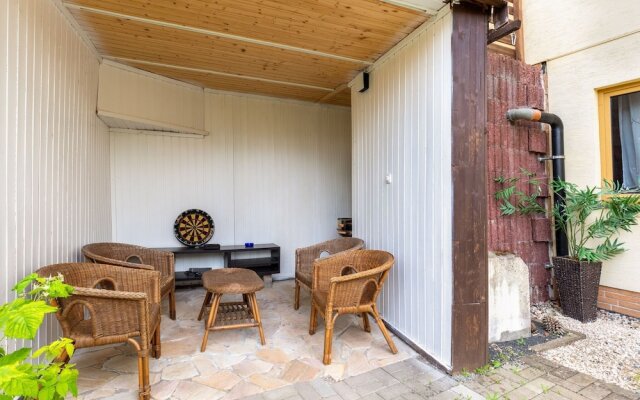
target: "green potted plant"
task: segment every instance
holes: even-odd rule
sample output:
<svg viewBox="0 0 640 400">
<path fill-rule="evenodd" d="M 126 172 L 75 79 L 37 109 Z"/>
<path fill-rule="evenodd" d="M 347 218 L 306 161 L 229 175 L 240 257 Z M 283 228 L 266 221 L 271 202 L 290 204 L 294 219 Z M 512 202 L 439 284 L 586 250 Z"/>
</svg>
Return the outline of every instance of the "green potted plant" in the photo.
<svg viewBox="0 0 640 400">
<path fill-rule="evenodd" d="M 561 306 L 566 315 L 584 322 L 593 321 L 597 316 L 597 299 L 602 263 L 625 251 L 623 244 L 617 237 L 621 231 L 630 232 L 632 226 L 637 225 L 636 218 L 640 212 L 640 196 L 625 194 L 619 186 L 606 182 L 601 188 L 591 187 L 582 188 L 572 183 L 561 181 L 554 181 L 551 185 L 552 190 L 564 199 L 564 203 L 556 204 L 553 209 L 554 223 L 567 237 L 569 253 L 567 257 L 553 257 L 553 265 L 560 296 Z"/>
<path fill-rule="evenodd" d="M 78 372 L 73 365 L 66 362 L 72 356 L 74 349 L 72 341 L 66 338 L 57 340 L 34 351 L 28 346 L 9 352 L 9 340 L 33 340 L 46 315 L 57 311 L 54 299 L 68 297 L 73 290 L 72 286 L 65 284 L 62 276 L 50 277 L 40 277 L 36 274 L 31 274 L 19 282 L 13 289 L 17 294 L 16 299 L 0 306 L 0 400 L 9 400 L 19 397 L 23 399 L 53 400 L 64 399 L 68 393 L 77 396 L 76 383 Z M 32 290 L 27 291 L 30 285 Z"/>
<path fill-rule="evenodd" d="M 625 251 L 623 244 L 617 237 L 621 231 L 630 231 L 631 227 L 637 224 L 636 218 L 640 212 L 640 196 L 625 194 L 620 187 L 606 181 L 602 187 L 581 187 L 565 181 L 552 181 L 550 189 L 564 200 L 554 205 L 553 212 L 555 226 L 567 236 L 569 255 L 552 258 L 559 293 L 561 306 L 564 314 L 582 322 L 594 321 L 597 316 L 597 299 L 602 263 Z M 522 169 L 522 174 L 527 180 L 527 184 L 534 187 L 531 195 L 515 187 L 521 177 L 509 178 L 500 177 L 493 179 L 504 187 L 495 194 L 502 215 L 525 215 L 545 213 L 545 209 L 537 202 L 537 197 L 541 193 L 539 183 L 532 173 Z"/>
</svg>

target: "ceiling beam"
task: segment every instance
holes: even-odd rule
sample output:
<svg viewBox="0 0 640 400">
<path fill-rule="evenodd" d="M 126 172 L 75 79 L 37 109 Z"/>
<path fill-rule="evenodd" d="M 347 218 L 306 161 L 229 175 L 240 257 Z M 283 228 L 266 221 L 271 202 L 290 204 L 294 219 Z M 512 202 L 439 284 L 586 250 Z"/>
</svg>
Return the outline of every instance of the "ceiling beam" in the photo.
<svg viewBox="0 0 640 400">
<path fill-rule="evenodd" d="M 348 88 L 348 84 L 344 83 L 335 88 L 332 92 L 328 93 L 321 98 L 316 102 L 320 103 L 323 103 L 328 101 L 343 91 Z"/>
<path fill-rule="evenodd" d="M 129 58 L 109 56 L 105 55 L 102 58 L 127 63 L 133 63 L 152 66 L 161 67 L 179 70 L 195 72 L 213 75 L 223 76 L 264 82 L 310 89 L 329 92 L 333 92 L 335 88 L 330 88 L 306 84 L 261 78 L 247 75 L 235 74 L 217 71 L 213 70 L 187 67 L 176 65 L 160 63 L 149 61 Z"/>
<path fill-rule="evenodd" d="M 371 61 L 358 59 L 309 49 L 268 41 L 250 38 L 242 36 L 221 32 L 158 20 L 140 17 L 96 8 L 83 6 L 66 2 L 64 4 L 68 9 L 77 10 L 129 20 L 168 28 L 191 32 L 228 39 L 269 47 L 323 57 L 364 65 L 372 65 Z"/>
<path fill-rule="evenodd" d="M 516 20 L 507 23 L 496 29 L 490 30 L 487 35 L 487 44 L 490 44 L 518 30 L 521 26 L 521 21 Z"/>
<path fill-rule="evenodd" d="M 388 3 L 397 6 L 417 11 L 425 13 L 432 16 L 436 15 L 438 13 L 438 9 L 429 8 L 427 7 L 423 7 L 419 5 L 414 1 L 402 0 L 381 0 L 385 3 Z M 446 4 L 442 3 L 443 7 Z"/>
</svg>

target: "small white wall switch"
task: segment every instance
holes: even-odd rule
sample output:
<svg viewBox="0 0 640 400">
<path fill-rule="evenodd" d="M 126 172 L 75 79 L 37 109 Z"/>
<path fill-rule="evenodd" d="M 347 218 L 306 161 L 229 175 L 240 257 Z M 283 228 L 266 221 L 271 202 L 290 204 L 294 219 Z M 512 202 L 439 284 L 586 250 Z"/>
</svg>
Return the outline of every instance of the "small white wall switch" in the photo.
<svg viewBox="0 0 640 400">
<path fill-rule="evenodd" d="M 385 180 L 386 184 L 391 184 L 393 181 L 393 176 L 392 174 L 388 174 L 385 176 Z"/>
</svg>

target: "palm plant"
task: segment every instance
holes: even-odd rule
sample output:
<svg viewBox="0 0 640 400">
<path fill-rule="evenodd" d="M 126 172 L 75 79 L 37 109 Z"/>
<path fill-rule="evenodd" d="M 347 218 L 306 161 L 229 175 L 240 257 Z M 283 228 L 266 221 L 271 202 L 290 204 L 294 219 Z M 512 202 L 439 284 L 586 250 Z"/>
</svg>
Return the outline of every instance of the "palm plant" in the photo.
<svg viewBox="0 0 640 400">
<path fill-rule="evenodd" d="M 575 184 L 564 181 L 553 181 L 551 187 L 555 194 L 564 201 L 556 203 L 553 209 L 554 222 L 557 229 L 561 230 L 567 237 L 569 246 L 569 257 L 580 261 L 599 262 L 609 259 L 625 251 L 623 247 L 624 243 L 620 242 L 616 236 L 622 231 L 630 232 L 632 226 L 637 225 L 636 218 L 640 212 L 640 196 L 634 195 L 624 195 L 621 187 L 606 180 L 601 188 L 593 187 L 579 187 Z"/>
</svg>

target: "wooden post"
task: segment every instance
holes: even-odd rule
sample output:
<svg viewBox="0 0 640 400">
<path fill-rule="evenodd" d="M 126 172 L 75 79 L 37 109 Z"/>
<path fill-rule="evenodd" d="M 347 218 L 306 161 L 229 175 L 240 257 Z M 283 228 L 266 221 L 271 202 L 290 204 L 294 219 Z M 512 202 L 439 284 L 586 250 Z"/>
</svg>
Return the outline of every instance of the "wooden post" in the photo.
<svg viewBox="0 0 640 400">
<path fill-rule="evenodd" d="M 516 60 L 524 62 L 524 29 L 522 25 L 516 35 L 516 46 L 515 44 L 516 52 Z M 522 11 L 522 0 L 513 0 L 514 8 L 514 18 L 521 21 L 523 20 Z"/>
<path fill-rule="evenodd" d="M 487 300 L 488 285 L 486 151 L 486 104 L 485 73 L 488 21 L 484 8 L 466 4 L 453 7 L 452 60 L 453 86 L 452 97 L 452 171 L 453 195 L 453 299 L 452 322 L 452 371 L 471 370 L 488 363 L 488 323 Z"/>
</svg>

